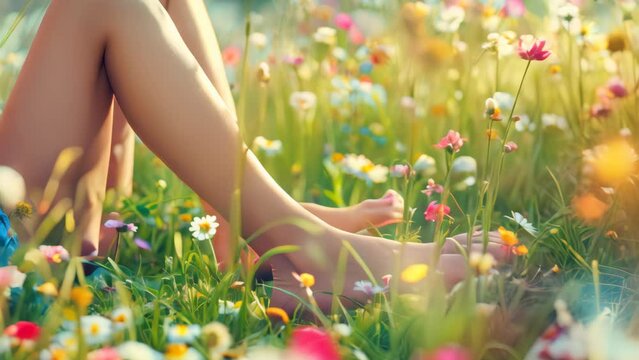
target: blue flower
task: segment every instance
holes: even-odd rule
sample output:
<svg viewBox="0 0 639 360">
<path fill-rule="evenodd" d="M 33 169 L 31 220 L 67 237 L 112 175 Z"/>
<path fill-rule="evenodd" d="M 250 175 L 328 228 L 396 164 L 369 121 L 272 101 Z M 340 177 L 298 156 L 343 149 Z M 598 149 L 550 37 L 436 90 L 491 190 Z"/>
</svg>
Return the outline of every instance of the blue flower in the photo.
<svg viewBox="0 0 639 360">
<path fill-rule="evenodd" d="M 0 208 L 0 266 L 7 266 L 9 261 L 9 260 L 16 250 L 18 246 L 17 238 L 9 235 L 10 227 L 10 222 L 8 217 Z"/>
</svg>

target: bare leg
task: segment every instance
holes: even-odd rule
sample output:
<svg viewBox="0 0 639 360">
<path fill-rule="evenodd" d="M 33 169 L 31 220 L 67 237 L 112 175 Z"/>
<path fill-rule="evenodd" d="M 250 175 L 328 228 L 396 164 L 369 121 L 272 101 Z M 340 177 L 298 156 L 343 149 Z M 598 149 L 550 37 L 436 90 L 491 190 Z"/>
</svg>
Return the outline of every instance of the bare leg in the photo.
<svg viewBox="0 0 639 360">
<path fill-rule="evenodd" d="M 180 178 L 227 217 L 230 212 L 237 153 L 241 140 L 233 115 L 182 40 L 164 8 L 155 0 L 53 0 L 48 10 L 15 88 L 7 104 L 0 127 L 0 163 L 11 165 L 27 176 L 31 189 L 43 186 L 59 150 L 74 145 L 90 150 L 93 140 L 100 135 L 110 110 L 113 89 L 132 127 L 140 137 Z M 400 245 L 393 241 L 350 234 L 331 227 L 307 211 L 284 192 L 265 171 L 252 153 L 248 152 L 243 176 L 241 180 L 243 235 L 247 236 L 266 225 L 285 218 L 296 217 L 316 225 L 322 232 L 309 234 L 292 225 L 276 227 L 254 241 L 255 250 L 260 254 L 278 245 L 296 244 L 302 249 L 295 254 L 277 256 L 272 260 L 276 285 L 298 292 L 299 288 L 290 275 L 291 271 L 305 271 L 317 275 L 316 292 L 331 291 L 335 274 L 334 259 L 338 258 L 343 241 L 347 241 L 367 263 L 377 279 L 395 269 L 391 254 L 400 251 Z M 428 262 L 432 259 L 432 247 L 426 244 L 407 244 L 399 265 Z M 353 281 L 366 278 L 365 272 L 350 258 L 346 271 L 344 295 L 360 300 L 363 295 L 352 291 Z M 64 186 L 71 191 L 88 171 L 81 167 Z M 273 299 L 275 304 L 290 308 L 296 303 L 276 292 Z M 442 258 L 443 269 L 454 263 L 464 263 L 457 254 Z M 464 271 L 461 266 L 448 272 L 451 281 L 459 280 Z M 331 300 L 330 296 L 317 295 L 321 307 L 327 309 Z M 35 137 L 32 129 L 44 127 L 50 131 Z M 88 150 L 82 164 L 91 157 Z M 48 136 L 63 128 L 58 136 Z"/>
</svg>

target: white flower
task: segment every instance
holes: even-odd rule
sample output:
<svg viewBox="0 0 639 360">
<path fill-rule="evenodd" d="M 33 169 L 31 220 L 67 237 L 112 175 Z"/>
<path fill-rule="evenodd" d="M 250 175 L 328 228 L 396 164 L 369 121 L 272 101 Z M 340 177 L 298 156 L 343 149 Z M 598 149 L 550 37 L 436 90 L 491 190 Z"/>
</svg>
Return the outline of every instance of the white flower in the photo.
<svg viewBox="0 0 639 360">
<path fill-rule="evenodd" d="M 249 35 L 249 39 L 248 39 L 251 44 L 260 49 L 261 49 L 265 48 L 268 43 L 268 39 L 266 35 L 262 33 L 258 32 L 254 32 Z"/>
<path fill-rule="evenodd" d="M 89 315 L 81 317 L 80 321 L 83 334 L 86 342 L 90 345 L 98 345 L 106 342 L 111 339 L 112 331 L 112 321 L 100 315 Z"/>
<path fill-rule="evenodd" d="M 521 214 L 517 212 L 511 212 L 512 216 L 513 217 L 505 216 L 505 217 L 521 226 L 524 230 L 530 234 L 530 235 L 535 236 L 537 235 L 537 231 L 533 225 Z"/>
<path fill-rule="evenodd" d="M 191 223 L 191 227 L 189 229 L 192 233 L 193 237 L 201 241 L 210 240 L 216 233 L 217 228 L 219 225 L 216 221 L 216 216 L 206 215 L 203 217 L 195 217 Z"/>
<path fill-rule="evenodd" d="M 120 307 L 113 310 L 111 314 L 111 318 L 113 322 L 115 330 L 120 330 L 125 328 L 132 324 L 133 316 L 132 312 L 130 308 Z"/>
<path fill-rule="evenodd" d="M 423 154 L 418 157 L 413 166 L 414 171 L 422 176 L 427 178 L 433 176 L 436 172 L 436 164 L 435 159 L 427 155 Z"/>
<path fill-rule="evenodd" d="M 253 143 L 256 149 L 263 151 L 267 156 L 274 156 L 282 152 L 282 144 L 281 140 L 269 140 L 262 136 L 259 136 L 254 139 Z"/>
<path fill-rule="evenodd" d="M 564 117 L 554 114 L 542 114 L 541 119 L 543 128 L 554 127 L 555 127 L 561 130 L 566 130 L 568 127 L 567 121 Z"/>
<path fill-rule="evenodd" d="M 355 282 L 353 290 L 356 291 L 360 291 L 364 293 L 369 296 L 372 296 L 376 294 L 384 292 L 385 290 L 384 288 L 378 285 L 374 285 L 369 281 L 365 280 L 361 280 Z"/>
<path fill-rule="evenodd" d="M 178 324 L 170 327 L 168 331 L 167 338 L 169 343 L 192 343 L 200 336 L 201 332 L 201 326 L 194 324 L 192 325 Z"/>
<path fill-rule="evenodd" d="M 7 209 L 13 209 L 18 202 L 24 200 L 26 193 L 26 185 L 22 176 L 15 169 L 5 166 L 0 166 L 0 207 Z"/>
<path fill-rule="evenodd" d="M 367 356 L 362 350 L 358 349 L 354 349 L 353 352 L 353 356 L 358 360 L 368 360 L 369 358 Z"/>
<path fill-rule="evenodd" d="M 154 350 L 147 345 L 139 342 L 132 341 L 128 341 L 121 344 L 116 348 L 121 357 L 126 360 L 135 360 L 139 359 L 152 360 L 160 360 L 164 358 L 162 354 Z"/>
<path fill-rule="evenodd" d="M 233 343 L 233 339 L 226 326 L 219 322 L 212 322 L 202 328 L 202 336 L 204 344 L 209 351 L 210 357 L 213 358 L 218 354 L 222 353 L 230 348 Z"/>
<path fill-rule="evenodd" d="M 388 167 L 381 165 L 375 165 L 371 166 L 363 167 L 362 172 L 363 174 L 361 178 L 369 183 L 383 183 L 387 181 L 389 171 Z"/>
<path fill-rule="evenodd" d="M 476 181 L 477 167 L 477 163 L 475 159 L 469 156 L 460 156 L 453 161 L 450 172 L 451 183 L 455 189 L 460 190 L 464 190 L 468 187 L 474 185 Z"/>
<path fill-rule="evenodd" d="M 496 52 L 501 57 L 509 55 L 513 53 L 515 49 L 515 45 L 517 38 L 516 33 L 512 31 L 503 31 L 505 32 L 497 33 L 493 32 L 488 34 L 486 42 L 482 44 L 482 49 L 490 50 Z"/>
<path fill-rule="evenodd" d="M 451 6 L 449 7 L 445 7 L 440 13 L 439 18 L 436 19 L 434 25 L 437 30 L 441 32 L 451 33 L 456 32 L 459 28 L 465 17 L 465 12 L 463 8 L 458 6 Z"/>
<path fill-rule="evenodd" d="M 218 310 L 219 314 L 224 315 L 235 315 L 239 313 L 239 308 L 234 305 L 236 304 L 231 301 L 218 299 Z"/>
<path fill-rule="evenodd" d="M 352 333 L 352 329 L 349 325 L 342 323 L 337 323 L 333 325 L 333 330 L 342 337 L 349 337 Z"/>
<path fill-rule="evenodd" d="M 520 132 L 527 131 L 533 132 L 536 128 L 536 124 L 530 121 L 530 119 L 527 115 L 523 114 L 519 116 L 519 120 L 515 122 L 515 129 Z"/>
<path fill-rule="evenodd" d="M 70 331 L 63 331 L 55 335 L 53 339 L 53 343 L 58 345 L 68 351 L 73 353 L 77 352 L 79 344 L 78 340 L 74 332 Z"/>
<path fill-rule="evenodd" d="M 335 29 L 330 27 L 319 27 L 313 35 L 313 37 L 316 42 L 325 44 L 330 45 L 334 45 L 336 41 L 336 33 L 337 33 Z"/>
<path fill-rule="evenodd" d="M 298 92 L 293 92 L 290 97 L 289 102 L 292 107 L 299 111 L 306 111 L 311 109 L 315 107 L 317 100 L 316 96 L 314 93 L 306 91 L 300 91 Z"/>
</svg>

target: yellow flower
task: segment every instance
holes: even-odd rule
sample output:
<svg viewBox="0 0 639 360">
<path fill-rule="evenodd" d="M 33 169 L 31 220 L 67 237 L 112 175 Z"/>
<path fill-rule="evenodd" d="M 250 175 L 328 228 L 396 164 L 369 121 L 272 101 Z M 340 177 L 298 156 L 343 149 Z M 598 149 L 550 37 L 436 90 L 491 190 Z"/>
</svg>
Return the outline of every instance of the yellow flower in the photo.
<svg viewBox="0 0 639 360">
<path fill-rule="evenodd" d="M 310 288 L 315 285 L 315 280 L 314 276 L 308 273 L 297 274 L 298 273 L 292 273 L 293 277 L 299 282 L 301 287 Z"/>
<path fill-rule="evenodd" d="M 633 147 L 624 140 L 616 140 L 606 144 L 600 145 L 590 150 L 584 151 L 584 161 L 586 165 L 586 171 L 591 171 L 598 182 L 606 186 L 614 186 L 626 181 L 629 177 L 635 173 L 638 157 Z"/>
<path fill-rule="evenodd" d="M 93 294 L 88 287 L 84 286 L 79 287 L 74 287 L 71 291 L 70 297 L 73 302 L 79 307 L 83 309 L 87 308 L 92 302 L 93 298 Z"/>
<path fill-rule="evenodd" d="M 193 220 L 193 218 L 192 214 L 186 213 L 182 214 L 180 214 L 179 217 L 181 221 L 189 223 Z"/>
<path fill-rule="evenodd" d="M 561 66 L 557 64 L 553 64 L 549 66 L 549 71 L 551 75 L 556 75 L 560 73 L 561 71 Z"/>
<path fill-rule="evenodd" d="M 54 297 L 58 295 L 58 291 L 55 285 L 51 282 L 46 282 L 35 288 L 37 291 L 47 296 Z"/>
<path fill-rule="evenodd" d="M 472 252 L 469 257 L 469 266 L 475 270 L 479 274 L 483 275 L 487 274 L 490 270 L 495 264 L 495 260 L 493 256 L 489 253 L 484 254 L 477 252 Z"/>
<path fill-rule="evenodd" d="M 549 231 L 551 235 L 555 235 L 559 233 L 559 229 L 555 228 L 554 228 Z"/>
<path fill-rule="evenodd" d="M 188 346 L 184 344 L 174 343 L 176 344 L 168 344 L 166 348 L 166 352 L 165 353 L 166 359 L 179 359 L 183 357 L 187 352 L 188 350 Z"/>
<path fill-rule="evenodd" d="M 33 212 L 33 208 L 32 205 L 27 202 L 23 201 L 19 201 L 16 205 L 14 212 L 15 216 L 19 218 L 20 219 L 27 218 L 31 216 Z"/>
<path fill-rule="evenodd" d="M 284 324 L 288 324 L 290 321 L 290 319 L 287 313 L 282 309 L 278 307 L 268 307 L 266 310 L 266 314 L 271 317 L 279 317 Z"/>
<path fill-rule="evenodd" d="M 553 269 L 551 269 L 553 273 L 559 273 L 560 271 L 560 269 L 558 265 L 556 264 L 551 268 Z"/>
<path fill-rule="evenodd" d="M 511 231 L 507 230 L 502 226 L 501 225 L 498 229 L 501 239 L 505 245 L 509 246 L 513 246 L 519 243 L 519 241 L 515 233 Z"/>
<path fill-rule="evenodd" d="M 401 274 L 401 280 L 407 283 L 413 284 L 418 282 L 422 280 L 427 276 L 429 268 L 427 264 L 413 264 L 404 269 Z"/>
<path fill-rule="evenodd" d="M 494 129 L 489 129 L 491 130 L 486 130 L 486 135 L 488 139 L 493 140 L 497 139 L 498 137 L 497 131 Z"/>
<path fill-rule="evenodd" d="M 514 254 L 518 256 L 524 256 L 528 254 L 528 248 L 524 245 L 519 245 L 513 249 Z"/>
</svg>

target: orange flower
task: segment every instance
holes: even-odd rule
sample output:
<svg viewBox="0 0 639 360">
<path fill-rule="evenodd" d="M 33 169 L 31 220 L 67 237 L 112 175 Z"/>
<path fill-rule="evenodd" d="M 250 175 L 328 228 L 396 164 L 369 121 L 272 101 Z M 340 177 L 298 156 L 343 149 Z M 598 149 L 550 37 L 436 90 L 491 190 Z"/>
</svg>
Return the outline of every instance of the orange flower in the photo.
<svg viewBox="0 0 639 360">
<path fill-rule="evenodd" d="M 93 293 L 89 289 L 89 288 L 85 286 L 75 287 L 71 290 L 70 297 L 73 302 L 79 307 L 83 309 L 87 308 L 91 304 L 93 300 Z"/>
<path fill-rule="evenodd" d="M 605 213 L 609 207 L 609 205 L 600 200 L 591 193 L 586 194 L 577 196 L 573 198 L 572 203 L 573 210 L 576 216 L 582 220 L 586 222 L 593 222 L 601 218 Z"/>
<path fill-rule="evenodd" d="M 501 239 L 505 245 L 509 246 L 513 246 L 519 243 L 519 241 L 515 233 L 511 231 L 507 230 L 502 226 L 501 225 L 498 229 Z"/>
<path fill-rule="evenodd" d="M 513 248 L 513 253 L 518 256 L 524 256 L 528 254 L 528 248 L 524 245 L 520 245 Z"/>
<path fill-rule="evenodd" d="M 266 310 L 266 314 L 271 317 L 279 317 L 284 324 L 288 324 L 290 321 L 290 319 L 287 313 L 282 309 L 278 307 L 268 307 Z"/>
</svg>

